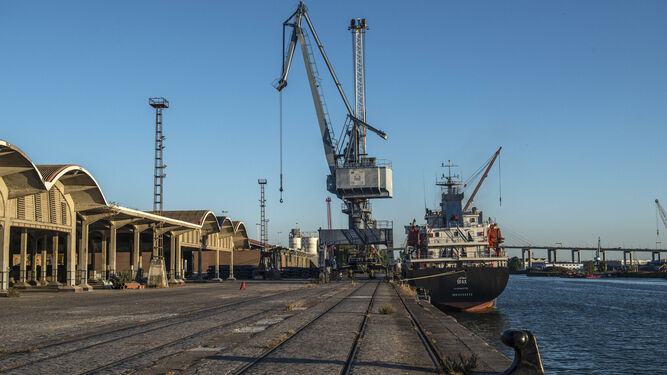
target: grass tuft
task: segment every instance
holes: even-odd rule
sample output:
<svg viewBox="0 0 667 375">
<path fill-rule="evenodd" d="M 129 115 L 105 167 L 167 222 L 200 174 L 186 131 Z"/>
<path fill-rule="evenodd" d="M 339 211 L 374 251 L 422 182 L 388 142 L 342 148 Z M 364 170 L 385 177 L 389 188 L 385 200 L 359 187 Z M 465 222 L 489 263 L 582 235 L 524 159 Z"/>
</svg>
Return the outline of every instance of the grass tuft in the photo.
<svg viewBox="0 0 667 375">
<path fill-rule="evenodd" d="M 477 365 L 477 356 L 473 354 L 470 358 L 466 359 L 460 354 L 458 360 L 448 357 L 441 363 L 441 367 L 444 373 L 448 375 L 466 375 L 471 374 L 474 369 Z"/>
<path fill-rule="evenodd" d="M 390 315 L 394 313 L 395 312 L 395 308 L 392 306 L 388 304 L 386 304 L 380 307 L 379 313 L 383 315 Z"/>
<path fill-rule="evenodd" d="M 409 296 L 413 296 L 413 297 L 417 295 L 416 289 L 408 284 L 406 283 L 402 283 L 400 284 L 399 285 L 399 289 L 405 294 Z"/>
<path fill-rule="evenodd" d="M 302 301 L 297 301 L 285 306 L 285 311 L 288 312 L 292 311 L 296 308 L 305 306 L 305 303 Z"/>
<path fill-rule="evenodd" d="M 263 347 L 267 349 L 272 349 L 279 345 L 289 337 L 287 334 L 282 334 L 280 336 L 270 340 L 266 343 Z"/>
</svg>

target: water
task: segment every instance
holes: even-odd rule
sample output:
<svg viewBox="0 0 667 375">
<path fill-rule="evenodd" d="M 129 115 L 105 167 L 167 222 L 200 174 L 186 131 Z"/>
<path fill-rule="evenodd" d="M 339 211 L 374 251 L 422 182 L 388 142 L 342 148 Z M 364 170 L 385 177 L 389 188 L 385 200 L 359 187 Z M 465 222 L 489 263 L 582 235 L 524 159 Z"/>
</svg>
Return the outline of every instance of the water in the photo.
<svg viewBox="0 0 667 375">
<path fill-rule="evenodd" d="M 554 374 L 667 374 L 667 279 L 577 279 L 534 277 L 522 275 L 511 275 L 507 288 L 497 301 L 497 310 L 487 314 L 453 313 L 457 320 L 513 359 L 513 350 L 503 345 L 499 338 L 500 333 L 507 328 L 531 329 L 537 339 L 546 373 Z"/>
</svg>

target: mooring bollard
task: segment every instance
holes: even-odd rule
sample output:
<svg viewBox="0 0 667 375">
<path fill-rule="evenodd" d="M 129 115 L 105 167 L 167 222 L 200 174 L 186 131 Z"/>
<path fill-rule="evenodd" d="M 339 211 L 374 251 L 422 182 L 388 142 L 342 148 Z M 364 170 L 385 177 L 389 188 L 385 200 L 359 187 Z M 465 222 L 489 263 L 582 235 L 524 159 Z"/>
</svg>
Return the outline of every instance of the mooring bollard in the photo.
<svg viewBox="0 0 667 375">
<path fill-rule="evenodd" d="M 512 364 L 502 375 L 540 375 L 545 374 L 538 346 L 534 335 L 528 330 L 507 329 L 501 335 L 501 339 L 503 343 L 515 349 L 515 356 Z"/>
</svg>

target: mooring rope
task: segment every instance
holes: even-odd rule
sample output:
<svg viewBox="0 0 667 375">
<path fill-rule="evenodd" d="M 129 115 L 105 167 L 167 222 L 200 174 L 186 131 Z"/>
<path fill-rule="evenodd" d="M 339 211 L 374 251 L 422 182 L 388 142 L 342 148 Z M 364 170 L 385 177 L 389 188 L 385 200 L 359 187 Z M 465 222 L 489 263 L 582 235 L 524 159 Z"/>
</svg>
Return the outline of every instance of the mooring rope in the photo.
<svg viewBox="0 0 667 375">
<path fill-rule="evenodd" d="M 433 275 L 423 276 L 405 279 L 402 279 L 402 281 L 410 281 L 429 278 L 439 277 L 456 274 L 461 273 L 465 273 L 465 271 L 449 271 L 451 272 L 447 272 Z"/>
</svg>

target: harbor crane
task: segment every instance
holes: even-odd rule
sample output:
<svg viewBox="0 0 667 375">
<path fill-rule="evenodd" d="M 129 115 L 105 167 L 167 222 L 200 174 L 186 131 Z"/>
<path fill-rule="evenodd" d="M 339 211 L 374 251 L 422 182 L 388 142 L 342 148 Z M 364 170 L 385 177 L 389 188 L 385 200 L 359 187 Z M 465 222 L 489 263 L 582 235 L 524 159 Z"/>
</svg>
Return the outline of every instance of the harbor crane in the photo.
<svg viewBox="0 0 667 375">
<path fill-rule="evenodd" d="M 296 10 L 283 23 L 283 51 L 282 72 L 274 87 L 281 93 L 287 86 L 287 80 L 297 44 L 300 45 L 318 122 L 326 160 L 329 170 L 326 182 L 327 190 L 343 201 L 343 213 L 348 214 L 348 229 L 332 229 L 320 230 L 320 241 L 322 246 L 337 245 L 368 245 L 383 244 L 391 248 L 393 233 L 393 228 L 381 225 L 371 217 L 371 206 L 368 199 L 392 198 L 392 171 L 391 164 L 368 156 L 366 148 L 366 134 L 368 130 L 386 140 L 388 137 L 386 133 L 368 124 L 365 118 L 365 101 L 363 47 L 364 33 L 368 27 L 365 19 L 352 19 L 348 29 L 352 31 L 355 68 L 355 106 L 353 110 L 334 71 L 332 65 L 314 28 L 304 3 L 300 2 Z M 347 110 L 346 120 L 339 139 L 336 139 L 328 115 L 313 51 L 310 45 L 308 31 L 314 41 Z M 291 28 L 291 37 L 286 41 L 286 33 Z"/>
</svg>

